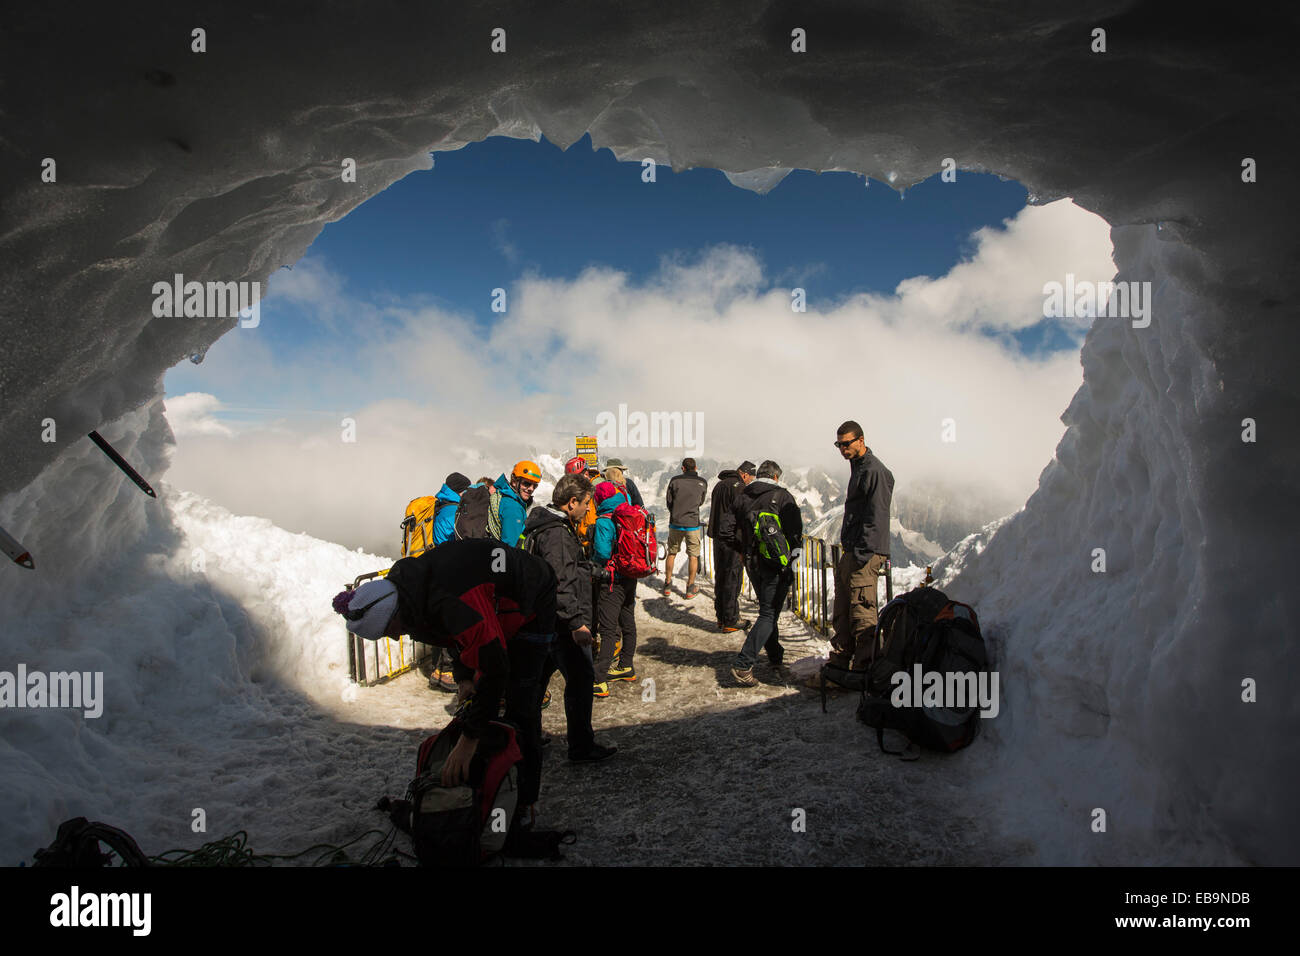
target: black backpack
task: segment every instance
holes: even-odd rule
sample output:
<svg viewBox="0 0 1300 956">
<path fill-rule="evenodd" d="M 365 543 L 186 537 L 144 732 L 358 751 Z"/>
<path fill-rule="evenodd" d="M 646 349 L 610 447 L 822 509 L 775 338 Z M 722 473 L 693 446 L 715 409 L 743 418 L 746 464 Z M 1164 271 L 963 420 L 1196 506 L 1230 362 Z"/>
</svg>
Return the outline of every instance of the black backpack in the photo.
<svg viewBox="0 0 1300 956">
<path fill-rule="evenodd" d="M 894 675 L 901 671 L 913 680 L 918 663 L 923 674 L 940 673 L 947 685 L 949 674 L 975 674 L 975 680 L 989 671 L 987 653 L 973 607 L 949 600 L 943 592 L 931 587 L 919 587 L 891 601 L 881 611 L 869 665 L 863 684 L 857 717 L 877 731 L 877 742 L 883 752 L 901 755 L 884 747 L 883 732 L 887 729 L 899 730 L 918 746 L 943 752 L 953 752 L 966 746 L 977 736 L 981 719 L 979 701 L 967 699 L 964 706 L 895 706 L 892 699 L 895 690 Z"/>
<path fill-rule="evenodd" d="M 474 485 L 461 494 L 454 524 L 454 535 L 457 540 L 481 538 L 500 538 L 501 526 L 499 504 L 500 491 L 493 485 Z"/>
</svg>

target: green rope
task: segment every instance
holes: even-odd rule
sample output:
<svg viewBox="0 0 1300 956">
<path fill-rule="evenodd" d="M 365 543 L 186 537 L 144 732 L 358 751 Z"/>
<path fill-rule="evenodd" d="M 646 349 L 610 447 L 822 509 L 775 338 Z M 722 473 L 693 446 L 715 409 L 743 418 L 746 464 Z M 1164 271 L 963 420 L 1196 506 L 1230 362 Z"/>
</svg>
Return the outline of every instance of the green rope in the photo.
<svg viewBox="0 0 1300 956">
<path fill-rule="evenodd" d="M 396 833 L 395 828 L 386 831 L 372 829 L 343 844 L 317 844 L 293 854 L 257 854 L 248 845 L 248 833 L 242 830 L 222 839 L 207 843 L 195 850 L 173 849 L 149 858 L 149 864 L 159 866 L 216 867 L 271 866 L 276 861 L 297 860 L 315 851 L 319 851 L 308 865 L 313 867 L 343 865 L 377 866 L 385 863 Z M 380 837 L 355 861 L 349 859 L 346 849 L 376 833 Z"/>
</svg>

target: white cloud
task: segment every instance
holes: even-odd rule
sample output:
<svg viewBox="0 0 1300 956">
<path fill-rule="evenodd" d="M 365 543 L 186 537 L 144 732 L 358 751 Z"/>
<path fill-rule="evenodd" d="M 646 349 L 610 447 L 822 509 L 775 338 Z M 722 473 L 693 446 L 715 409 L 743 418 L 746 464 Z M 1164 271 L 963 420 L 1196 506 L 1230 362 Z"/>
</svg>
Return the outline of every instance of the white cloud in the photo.
<svg viewBox="0 0 1300 956">
<path fill-rule="evenodd" d="M 221 410 L 222 404 L 215 395 L 193 392 L 165 399 L 167 417 L 174 434 L 179 439 L 200 436 L 234 437 L 234 431 L 215 417 L 213 413 Z"/>
<path fill-rule="evenodd" d="M 1059 418 L 1082 379 L 1077 351 L 1025 358 L 1000 334 L 1042 321 L 1042 285 L 1071 271 L 1081 278 L 1111 279 L 1109 229 L 1102 220 L 1066 201 L 1022 210 L 1004 229 L 977 232 L 972 257 L 941 278 L 906 280 L 893 295 L 856 296 L 842 302 L 809 301 L 807 314 L 792 314 L 788 288 L 770 288 L 753 252 L 732 246 L 714 246 L 693 259 L 669 256 L 643 285 L 612 269 L 593 266 L 571 280 L 528 275 L 509 289 L 510 311 L 485 335 L 472 319 L 419 304 L 378 307 L 351 299 L 312 267 L 310 289 L 330 290 L 331 306 L 351 316 L 337 335 L 275 355 L 255 336 L 232 331 L 208 353 L 220 391 L 254 393 L 270 380 L 318 415 L 284 410 L 276 432 L 241 427 L 238 439 L 183 426 L 171 476 L 172 484 L 207 495 L 236 512 L 261 514 L 289 528 L 372 549 L 393 538 L 407 500 L 434 491 L 449 471 L 499 474 L 519 458 L 571 449 L 573 434 L 594 433 L 596 414 L 626 404 L 630 410 L 704 413 L 704 457 L 776 459 L 788 469 L 818 464 L 837 470 L 845 466 L 831 445 L 836 425 L 851 417 L 864 425 L 869 443 L 902 483 L 938 477 L 988 485 L 1024 501 L 1064 430 Z M 357 419 L 357 443 L 340 441 L 343 415 Z M 941 442 L 942 421 L 955 419 L 957 442 Z M 628 457 L 671 457 L 673 449 L 647 449 Z"/>
</svg>

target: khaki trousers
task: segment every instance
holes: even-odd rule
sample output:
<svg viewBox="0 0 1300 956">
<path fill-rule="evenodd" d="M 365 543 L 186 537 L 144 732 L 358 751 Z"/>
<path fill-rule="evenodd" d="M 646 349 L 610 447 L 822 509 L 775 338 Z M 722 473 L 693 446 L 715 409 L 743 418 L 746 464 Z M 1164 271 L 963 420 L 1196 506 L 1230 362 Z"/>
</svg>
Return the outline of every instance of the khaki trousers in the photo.
<svg viewBox="0 0 1300 956">
<path fill-rule="evenodd" d="M 834 633 L 829 661 L 836 666 L 864 670 L 870 657 L 877 621 L 877 582 L 887 559 L 886 555 L 873 554 L 865 564 L 860 564 L 852 552 L 848 551 L 842 555 L 835 569 L 835 591 L 832 617 Z"/>
</svg>

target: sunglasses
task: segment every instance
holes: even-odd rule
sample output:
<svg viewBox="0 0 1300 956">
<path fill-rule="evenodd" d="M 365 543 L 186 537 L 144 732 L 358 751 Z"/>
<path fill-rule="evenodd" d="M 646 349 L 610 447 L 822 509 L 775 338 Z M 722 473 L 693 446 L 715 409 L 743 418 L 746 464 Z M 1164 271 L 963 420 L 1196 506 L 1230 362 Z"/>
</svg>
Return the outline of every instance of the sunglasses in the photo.
<svg viewBox="0 0 1300 956">
<path fill-rule="evenodd" d="M 521 489 L 536 489 L 540 483 L 536 481 L 531 481 L 523 479 L 519 479 L 518 484 Z"/>
<path fill-rule="evenodd" d="M 850 447 L 862 438 L 862 436 L 858 436 L 858 437 L 848 441 L 841 441 L 837 440 L 832 443 L 839 449 L 844 449 Z"/>
</svg>

